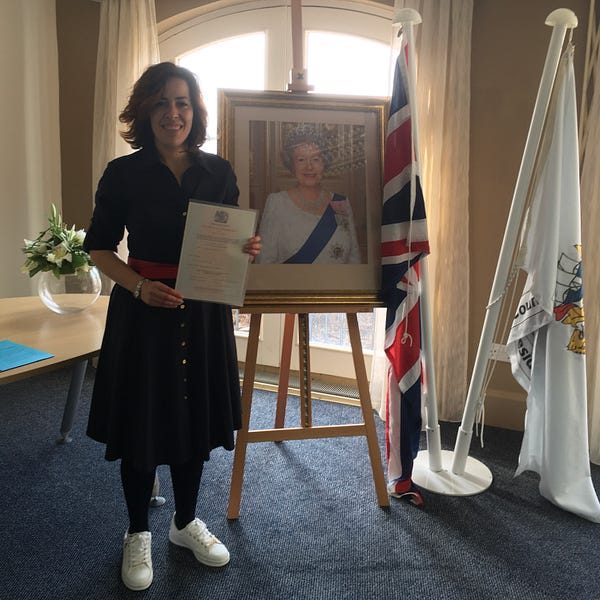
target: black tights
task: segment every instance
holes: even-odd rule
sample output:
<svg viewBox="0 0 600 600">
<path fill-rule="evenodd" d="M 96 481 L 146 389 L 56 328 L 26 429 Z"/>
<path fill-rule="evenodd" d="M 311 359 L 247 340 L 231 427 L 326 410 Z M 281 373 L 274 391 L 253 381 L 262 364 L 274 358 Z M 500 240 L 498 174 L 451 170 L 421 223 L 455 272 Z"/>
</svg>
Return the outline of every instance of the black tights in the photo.
<svg viewBox="0 0 600 600">
<path fill-rule="evenodd" d="M 147 472 L 137 470 L 124 458 L 121 462 L 121 479 L 130 522 L 128 533 L 134 533 L 149 530 L 148 510 L 155 478 L 155 470 Z M 195 518 L 197 498 L 203 467 L 203 461 L 191 461 L 181 465 L 171 465 L 170 469 L 176 510 L 175 519 L 176 526 L 180 529 L 184 527 Z"/>
</svg>

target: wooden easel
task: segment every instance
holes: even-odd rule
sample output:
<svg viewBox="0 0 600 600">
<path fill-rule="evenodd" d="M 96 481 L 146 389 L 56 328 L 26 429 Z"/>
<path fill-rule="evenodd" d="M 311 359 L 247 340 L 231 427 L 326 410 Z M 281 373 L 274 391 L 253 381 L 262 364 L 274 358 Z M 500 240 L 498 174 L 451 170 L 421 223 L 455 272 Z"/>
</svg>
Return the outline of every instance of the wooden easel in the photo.
<svg viewBox="0 0 600 600">
<path fill-rule="evenodd" d="M 254 442 L 280 441 L 351 436 L 366 436 L 378 504 L 383 507 L 390 506 L 375 426 L 357 319 L 357 312 L 370 312 L 374 306 L 360 304 L 352 306 L 338 305 L 266 306 L 246 308 L 242 311 L 251 313 L 251 317 L 242 390 L 242 427 L 237 433 L 227 518 L 236 520 L 239 515 L 247 444 Z M 363 419 L 363 423 L 316 427 L 312 425 L 308 316 L 311 313 L 334 312 L 346 314 Z M 280 366 L 279 384 L 274 429 L 249 430 L 261 318 L 265 312 L 286 314 Z M 299 326 L 301 427 L 284 428 L 295 315 L 298 315 Z M 288 91 L 295 93 L 306 93 L 312 89 L 307 80 L 307 72 L 303 64 L 301 0 L 291 0 L 291 13 L 293 64 Z"/>
<path fill-rule="evenodd" d="M 239 514 L 247 444 L 254 442 L 261 442 L 356 436 L 366 436 L 378 505 L 382 507 L 389 507 L 389 502 L 373 414 L 356 313 L 373 309 L 362 307 L 346 307 L 315 306 L 313 307 L 283 308 L 275 310 L 249 309 L 251 317 L 242 390 L 242 427 L 237 433 L 227 518 L 237 519 Z M 349 333 L 363 419 L 364 423 L 326 426 L 313 426 L 311 410 L 308 317 L 309 312 L 346 312 Z M 264 312 L 286 313 L 282 348 L 279 385 L 274 429 L 249 430 L 261 318 Z M 294 320 L 297 313 L 299 323 L 301 427 L 284 427 L 284 423 L 289 379 Z"/>
</svg>

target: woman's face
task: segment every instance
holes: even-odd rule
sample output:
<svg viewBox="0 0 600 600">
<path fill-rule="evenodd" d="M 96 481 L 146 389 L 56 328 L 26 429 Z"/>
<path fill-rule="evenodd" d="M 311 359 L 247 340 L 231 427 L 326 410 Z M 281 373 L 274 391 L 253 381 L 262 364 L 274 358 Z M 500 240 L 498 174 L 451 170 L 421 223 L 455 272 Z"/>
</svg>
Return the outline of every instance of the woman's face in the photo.
<svg viewBox="0 0 600 600">
<path fill-rule="evenodd" d="M 194 114 L 190 99 L 188 86 L 184 79 L 177 78 L 170 78 L 165 85 L 160 97 L 154 106 L 150 114 L 151 127 L 157 148 L 166 150 L 183 149 L 191 130 Z"/>
<path fill-rule="evenodd" d="M 316 144 L 308 143 L 302 143 L 294 149 L 293 162 L 293 172 L 300 186 L 311 187 L 320 185 L 324 169 L 324 165 L 320 149 Z"/>
</svg>

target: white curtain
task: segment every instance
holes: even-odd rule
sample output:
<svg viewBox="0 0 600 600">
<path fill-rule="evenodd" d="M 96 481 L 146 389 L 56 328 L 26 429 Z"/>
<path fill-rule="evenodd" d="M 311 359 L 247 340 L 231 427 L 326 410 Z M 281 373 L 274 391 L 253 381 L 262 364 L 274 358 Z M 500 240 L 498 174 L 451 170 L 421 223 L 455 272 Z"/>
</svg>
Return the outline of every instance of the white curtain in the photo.
<svg viewBox="0 0 600 600">
<path fill-rule="evenodd" d="M 434 355 L 439 418 L 448 421 L 461 420 L 467 390 L 468 320 L 456 317 L 456 302 L 448 302 L 449 298 L 460 299 L 461 313 L 468 314 L 469 291 L 468 216 L 468 203 L 471 36 L 473 0 L 396 0 L 394 9 L 414 8 L 421 14 L 422 23 L 415 26 L 417 69 L 417 93 L 422 186 L 426 204 L 431 254 L 428 259 L 433 335 L 432 345 Z M 371 384 L 371 391 L 374 407 L 380 408 L 385 387 L 387 364 L 382 353 L 384 310 L 377 308 L 375 333 L 376 337 Z"/>
<path fill-rule="evenodd" d="M 0 143 L 0 179 L 2 186 L 0 197 L 0 210 L 2 214 L 2 235 L 0 239 L 0 297 L 15 297 L 35 294 L 37 277 L 32 279 L 20 272 L 25 257 L 21 251 L 24 238 L 32 238 L 47 226 L 46 216 L 52 202 L 61 207 L 61 186 L 57 32 L 55 0 L 1 0 L 0 5 L 0 70 L 3 80 L 3 91 L 0 97 L 0 128 L 2 132 Z"/>
<path fill-rule="evenodd" d="M 124 107 L 133 85 L 148 65 L 158 62 L 159 53 L 154 0 L 102 0 L 101 8 L 95 89 L 93 137 L 94 141 L 93 160 L 93 177 L 92 186 L 94 191 L 108 161 L 120 155 L 126 154 L 132 150 L 118 134 L 122 127 L 118 120 L 118 116 Z"/>
<path fill-rule="evenodd" d="M 592 36 L 592 45 L 588 50 L 584 86 L 588 91 L 586 98 L 591 98 L 589 104 L 582 113 L 580 125 L 583 139 L 580 150 L 582 156 L 581 167 L 581 197 L 584 281 L 585 335 L 586 339 L 588 394 L 590 440 L 590 455 L 592 462 L 600 464 L 600 266 L 597 259 L 600 254 L 600 148 L 598 142 L 600 138 L 600 55 L 598 51 L 600 32 L 591 2 L 590 29 Z"/>
<path fill-rule="evenodd" d="M 119 135 L 122 125 L 117 118 L 125 106 L 133 85 L 147 67 L 159 61 L 159 51 L 154 0 L 102 0 L 100 19 L 95 88 L 93 133 L 92 188 L 94 194 L 98 182 L 108 162 L 118 156 L 126 154 L 132 151 L 131 147 Z M 102 274 L 103 293 L 108 293 L 113 283 Z M 127 254 L 125 239 L 119 247 L 119 254 L 125 259 Z"/>
</svg>

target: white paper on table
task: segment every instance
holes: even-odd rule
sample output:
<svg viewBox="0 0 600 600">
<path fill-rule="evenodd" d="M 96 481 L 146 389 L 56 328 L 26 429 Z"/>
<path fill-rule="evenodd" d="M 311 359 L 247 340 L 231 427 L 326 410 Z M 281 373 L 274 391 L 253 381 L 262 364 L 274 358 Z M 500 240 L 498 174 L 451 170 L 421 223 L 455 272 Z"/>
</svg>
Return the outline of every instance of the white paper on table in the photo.
<svg viewBox="0 0 600 600">
<path fill-rule="evenodd" d="M 255 235 L 257 211 L 228 205 L 190 200 L 188 205 L 187 216 L 175 287 L 186 299 L 207 301 L 226 304 L 242 307 L 245 295 L 249 256 L 241 250 L 249 238 Z"/>
</svg>

